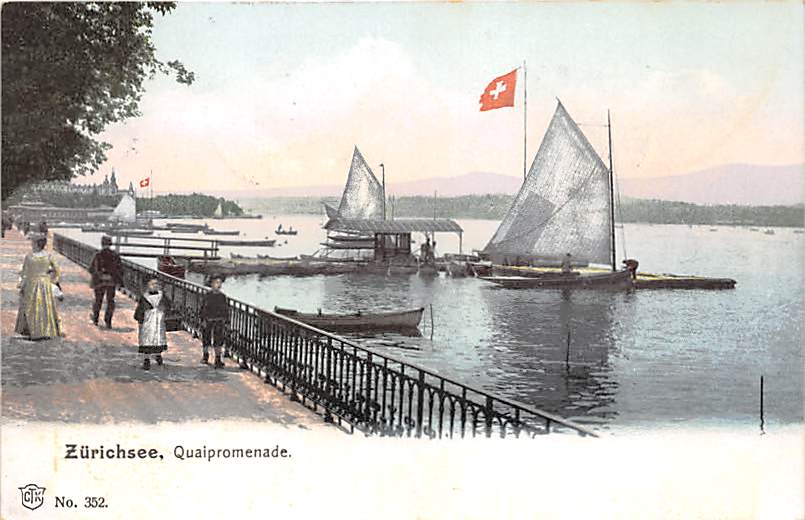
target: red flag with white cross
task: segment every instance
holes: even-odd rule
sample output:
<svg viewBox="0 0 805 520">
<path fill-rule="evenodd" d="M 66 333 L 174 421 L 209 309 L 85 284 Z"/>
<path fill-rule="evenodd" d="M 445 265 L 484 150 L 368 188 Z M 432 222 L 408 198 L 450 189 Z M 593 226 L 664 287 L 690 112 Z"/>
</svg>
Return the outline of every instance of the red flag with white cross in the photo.
<svg viewBox="0 0 805 520">
<path fill-rule="evenodd" d="M 485 111 L 510 106 L 514 106 L 514 98 L 517 75 L 517 68 L 507 74 L 496 78 L 490 82 L 480 97 L 480 111 Z"/>
<path fill-rule="evenodd" d="M 141 188 L 145 188 L 149 186 L 150 184 L 150 177 L 148 177 L 141 180 L 140 179 L 139 185 Z"/>
</svg>

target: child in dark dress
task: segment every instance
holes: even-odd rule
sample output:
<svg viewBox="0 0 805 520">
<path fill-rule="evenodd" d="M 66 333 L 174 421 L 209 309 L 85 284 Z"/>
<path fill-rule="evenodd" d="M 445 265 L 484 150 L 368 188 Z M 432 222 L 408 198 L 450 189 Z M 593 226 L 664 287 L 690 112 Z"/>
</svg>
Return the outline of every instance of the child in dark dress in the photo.
<svg viewBox="0 0 805 520">
<path fill-rule="evenodd" d="M 221 276 L 213 276 L 210 281 L 211 290 L 205 295 L 202 305 L 200 315 L 202 322 L 203 353 L 201 363 L 208 364 L 209 360 L 209 346 L 213 346 L 215 355 L 214 368 L 221 368 L 225 366 L 221 358 L 221 348 L 224 344 L 226 328 L 229 315 L 229 311 L 226 297 L 221 291 L 223 280 Z"/>
</svg>

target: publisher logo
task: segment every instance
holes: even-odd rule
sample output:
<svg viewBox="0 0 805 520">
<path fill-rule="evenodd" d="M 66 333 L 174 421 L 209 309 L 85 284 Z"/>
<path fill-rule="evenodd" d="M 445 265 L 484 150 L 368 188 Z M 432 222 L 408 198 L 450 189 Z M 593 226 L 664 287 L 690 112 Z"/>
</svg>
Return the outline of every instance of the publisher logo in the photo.
<svg viewBox="0 0 805 520">
<path fill-rule="evenodd" d="M 40 507 L 44 501 L 44 494 L 45 488 L 37 486 L 36 484 L 30 484 L 19 488 L 21 492 L 21 501 L 23 506 L 31 510 L 34 510 Z"/>
</svg>

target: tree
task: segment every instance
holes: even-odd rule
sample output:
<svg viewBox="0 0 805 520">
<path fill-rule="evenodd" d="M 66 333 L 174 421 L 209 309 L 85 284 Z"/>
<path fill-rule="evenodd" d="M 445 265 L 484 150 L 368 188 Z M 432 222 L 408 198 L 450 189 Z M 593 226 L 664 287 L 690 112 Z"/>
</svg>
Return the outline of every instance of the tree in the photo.
<svg viewBox="0 0 805 520">
<path fill-rule="evenodd" d="M 195 76 L 178 61 L 163 62 L 156 58 L 152 37 L 154 15 L 165 15 L 175 8 L 175 3 L 15 2 L 2 5 L 2 197 L 3 201 L 19 186 L 30 181 L 67 179 L 94 172 L 106 159 L 105 152 L 112 146 L 95 138 L 107 125 L 139 115 L 138 105 L 144 90 L 144 81 L 160 73 L 173 74 L 178 82 L 191 85 Z"/>
</svg>

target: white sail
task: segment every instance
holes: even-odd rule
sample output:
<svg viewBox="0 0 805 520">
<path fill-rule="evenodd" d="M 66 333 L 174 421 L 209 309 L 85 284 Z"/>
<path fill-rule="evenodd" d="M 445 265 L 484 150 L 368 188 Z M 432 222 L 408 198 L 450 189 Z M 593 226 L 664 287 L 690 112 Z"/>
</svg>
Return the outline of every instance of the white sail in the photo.
<svg viewBox="0 0 805 520">
<path fill-rule="evenodd" d="M 217 218 L 222 218 L 223 216 L 222 204 L 219 202 L 217 207 L 214 213 L 214 217 Z"/>
<path fill-rule="evenodd" d="M 134 198 L 126 192 L 123 196 L 110 217 L 111 220 L 114 220 L 128 222 L 134 222 L 136 219 L 136 203 Z"/>
<path fill-rule="evenodd" d="M 371 170 L 358 149 L 355 147 L 347 180 L 340 204 L 338 208 L 338 213 L 341 218 L 360 219 L 382 219 L 384 194 L 382 186 Z"/>
<path fill-rule="evenodd" d="M 510 209 L 484 251 L 492 257 L 514 259 L 518 256 L 556 260 L 571 252 L 575 261 L 604 264 L 611 264 L 611 193 L 609 171 L 584 135 L 560 102 L 552 119 L 528 174 Z"/>
</svg>

